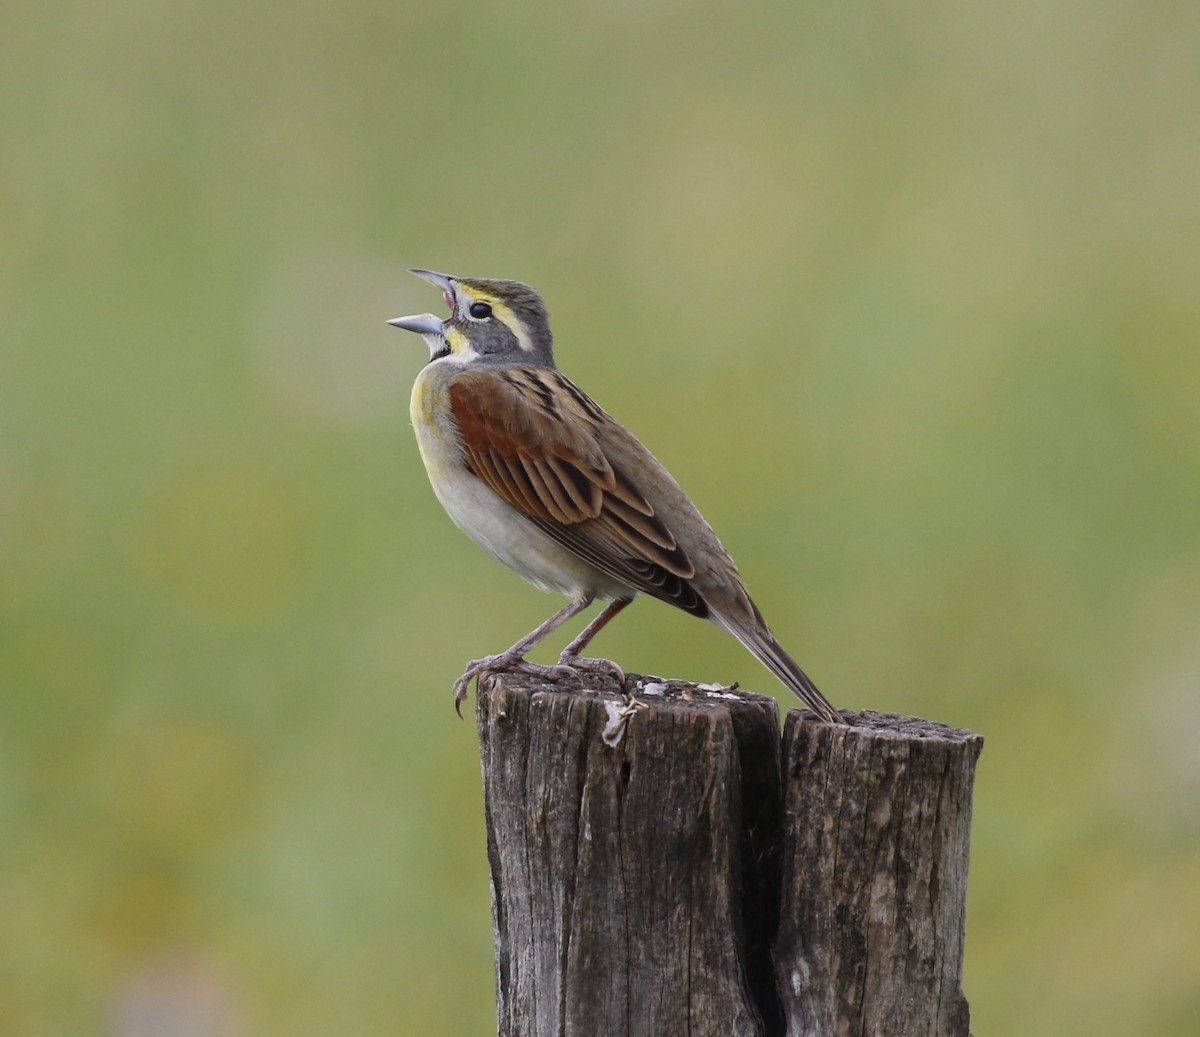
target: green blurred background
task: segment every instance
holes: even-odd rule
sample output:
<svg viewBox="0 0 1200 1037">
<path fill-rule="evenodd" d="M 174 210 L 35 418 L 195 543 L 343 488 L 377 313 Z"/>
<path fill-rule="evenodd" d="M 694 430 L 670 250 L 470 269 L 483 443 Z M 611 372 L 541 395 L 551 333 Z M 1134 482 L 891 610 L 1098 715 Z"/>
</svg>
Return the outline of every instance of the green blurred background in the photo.
<svg viewBox="0 0 1200 1037">
<path fill-rule="evenodd" d="M 491 933 L 475 731 L 452 716 L 449 684 L 466 658 L 503 647 L 558 605 L 490 562 L 452 527 L 429 492 L 407 421 L 407 395 L 425 348 L 384 319 L 441 305 L 406 266 L 528 280 L 551 302 L 561 365 L 670 465 L 722 535 L 775 628 L 837 704 L 916 713 L 985 734 L 977 786 L 965 982 L 977 1034 L 1195 1035 L 1200 1026 L 1200 173 L 1200 6 L 1157 2 L 880 5 L 803 3 L 415 4 L 78 3 L 8 5 L 0 35 L 0 303 L 0 1033 L 19 1035 L 462 1035 L 494 1032 Z M 728 637 L 648 602 L 599 642 L 628 668 L 786 693 Z"/>
</svg>

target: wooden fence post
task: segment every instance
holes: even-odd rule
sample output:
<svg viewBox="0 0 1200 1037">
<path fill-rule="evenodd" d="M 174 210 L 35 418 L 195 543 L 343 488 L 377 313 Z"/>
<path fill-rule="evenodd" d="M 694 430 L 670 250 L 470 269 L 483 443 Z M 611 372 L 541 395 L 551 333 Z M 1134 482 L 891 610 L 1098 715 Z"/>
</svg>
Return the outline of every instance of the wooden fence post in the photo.
<svg viewBox="0 0 1200 1037">
<path fill-rule="evenodd" d="M 794 1037 L 824 1035 L 967 1037 L 967 1007 L 959 988 L 971 780 L 981 738 L 923 722 L 850 714 L 858 727 L 827 728 L 796 710 L 789 714 L 781 758 L 778 706 L 772 697 L 636 676 L 642 707 L 628 712 L 613 680 L 588 675 L 589 689 L 508 673 L 482 681 L 477 709 L 491 872 L 499 1037 Z"/>
<path fill-rule="evenodd" d="M 785 727 L 783 757 L 784 801 L 781 925 L 775 949 L 776 975 L 787 1021 L 787 1037 L 822 1037 L 836 1034 L 911 1037 L 969 1037 L 969 1009 L 961 987 L 973 775 L 983 739 L 976 734 L 917 719 L 871 713 L 854 714 L 854 727 L 833 727 L 797 710 L 789 713 Z"/>
</svg>

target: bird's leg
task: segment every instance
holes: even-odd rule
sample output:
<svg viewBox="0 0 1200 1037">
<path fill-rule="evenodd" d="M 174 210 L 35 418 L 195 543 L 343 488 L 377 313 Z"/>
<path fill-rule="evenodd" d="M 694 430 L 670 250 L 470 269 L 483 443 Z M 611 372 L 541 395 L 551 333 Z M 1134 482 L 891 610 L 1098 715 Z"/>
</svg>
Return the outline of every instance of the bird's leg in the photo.
<svg viewBox="0 0 1200 1037">
<path fill-rule="evenodd" d="M 622 610 L 632 602 L 633 598 L 618 598 L 608 604 L 566 648 L 559 657 L 558 664 L 580 670 L 607 673 L 615 677 L 623 687 L 625 680 L 625 674 L 621 667 L 613 661 L 602 658 L 583 658 L 580 654 L 603 627 Z"/>
<path fill-rule="evenodd" d="M 587 594 L 561 609 L 502 653 L 469 662 L 465 671 L 454 683 L 456 712 L 461 716 L 461 704 L 467 695 L 470 682 L 485 673 L 510 669 L 556 679 L 570 673 L 563 665 L 547 666 L 529 662 L 523 656 L 567 620 L 587 608 L 594 601 L 594 595 Z"/>
</svg>

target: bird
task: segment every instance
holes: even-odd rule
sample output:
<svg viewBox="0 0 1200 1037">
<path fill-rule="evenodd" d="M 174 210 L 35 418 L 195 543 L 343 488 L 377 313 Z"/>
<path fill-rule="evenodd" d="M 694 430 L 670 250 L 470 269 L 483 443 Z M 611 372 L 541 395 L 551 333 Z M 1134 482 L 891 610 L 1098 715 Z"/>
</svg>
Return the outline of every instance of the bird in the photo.
<svg viewBox="0 0 1200 1037">
<path fill-rule="evenodd" d="M 823 722 L 846 722 L 778 641 L 749 594 L 734 561 L 678 482 L 638 439 L 556 367 L 548 309 L 536 290 L 516 280 L 459 277 L 417 268 L 409 271 L 442 290 L 449 317 L 426 313 L 392 318 L 388 324 L 420 335 L 429 349 L 429 360 L 415 379 L 409 408 L 418 446 L 432 489 L 454 523 L 487 552 L 536 587 L 567 597 L 569 603 L 504 651 L 470 661 L 453 686 L 458 714 L 473 679 L 509 668 L 555 681 L 578 671 L 609 673 L 624 684 L 624 671 L 614 661 L 582 655 L 597 633 L 640 594 L 664 601 L 733 635 Z M 556 665 L 540 665 L 524 658 L 531 649 L 598 599 L 606 606 L 561 653 Z"/>
</svg>

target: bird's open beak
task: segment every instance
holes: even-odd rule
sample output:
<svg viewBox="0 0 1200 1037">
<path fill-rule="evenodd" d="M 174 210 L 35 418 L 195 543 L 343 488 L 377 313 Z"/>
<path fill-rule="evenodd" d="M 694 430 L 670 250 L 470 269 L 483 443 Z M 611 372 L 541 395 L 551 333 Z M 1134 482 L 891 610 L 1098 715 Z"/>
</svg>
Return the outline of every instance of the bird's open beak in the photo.
<svg viewBox="0 0 1200 1037">
<path fill-rule="evenodd" d="M 388 321 L 390 325 L 421 334 L 425 339 L 430 351 L 431 359 L 449 352 L 444 335 L 445 322 L 434 314 L 426 313 L 394 318 Z M 454 307 L 454 296 L 453 279 L 448 275 L 422 269 L 412 269 L 410 272 L 442 289 L 446 302 L 453 315 Z"/>
<path fill-rule="evenodd" d="M 398 317 L 386 321 L 390 325 L 424 335 L 436 335 L 441 336 L 443 328 L 443 321 L 435 315 L 430 313 Z"/>
</svg>

